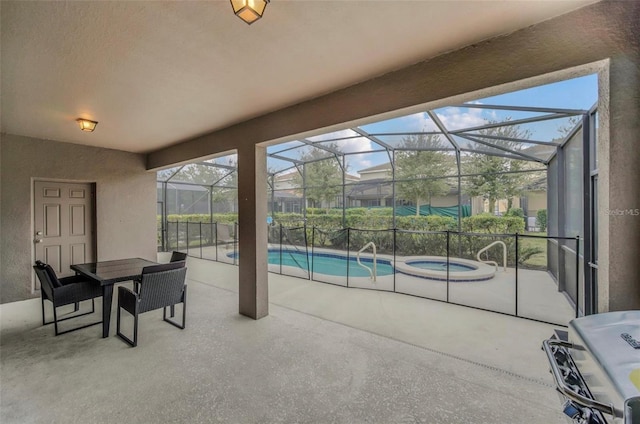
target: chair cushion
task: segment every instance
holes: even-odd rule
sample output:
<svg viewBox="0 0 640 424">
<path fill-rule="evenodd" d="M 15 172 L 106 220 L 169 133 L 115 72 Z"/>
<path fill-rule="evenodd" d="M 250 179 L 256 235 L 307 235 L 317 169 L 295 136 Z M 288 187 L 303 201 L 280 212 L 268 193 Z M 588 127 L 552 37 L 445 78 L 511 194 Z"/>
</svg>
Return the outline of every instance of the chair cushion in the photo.
<svg viewBox="0 0 640 424">
<path fill-rule="evenodd" d="M 44 263 L 40 261 L 36 261 L 36 266 L 37 266 L 45 271 L 53 287 L 56 288 L 62 287 L 62 285 L 59 280 L 55 272 L 52 267 L 48 264 Z"/>
<path fill-rule="evenodd" d="M 45 270 L 49 277 L 54 287 L 62 287 L 62 285 L 59 280 L 55 272 L 51 266 L 47 264 L 45 268 Z"/>
<path fill-rule="evenodd" d="M 173 250 L 172 255 L 170 261 L 170 262 L 174 262 L 183 261 L 187 259 L 187 254 L 182 252 L 174 251 Z"/>
<path fill-rule="evenodd" d="M 149 266 L 143 268 L 142 273 L 143 275 L 146 274 L 166 271 L 185 267 L 185 261 L 179 261 L 177 262 L 172 262 L 168 263 Z"/>
<path fill-rule="evenodd" d="M 58 278 L 58 280 L 62 286 L 73 284 L 89 282 L 91 282 L 84 277 L 79 275 L 73 275 L 68 277 Z"/>
</svg>

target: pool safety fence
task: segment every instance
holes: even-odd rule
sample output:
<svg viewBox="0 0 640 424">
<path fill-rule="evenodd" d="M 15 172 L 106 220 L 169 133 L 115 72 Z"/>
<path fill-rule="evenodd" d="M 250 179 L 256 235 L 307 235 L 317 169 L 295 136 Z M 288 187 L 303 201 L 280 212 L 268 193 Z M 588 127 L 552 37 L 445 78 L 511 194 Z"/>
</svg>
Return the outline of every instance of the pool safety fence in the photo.
<svg viewBox="0 0 640 424">
<path fill-rule="evenodd" d="M 580 237 L 562 237 L 539 234 L 496 234 L 447 231 L 416 231 L 401 229 L 374 230 L 351 228 L 329 229 L 305 226 L 289 227 L 270 225 L 268 229 L 269 272 L 341 286 L 406 294 L 558 325 L 566 326 L 571 319 L 581 315 L 584 307 L 584 266 Z M 237 223 L 193 222 L 167 222 L 159 231 L 158 240 L 159 250 L 184 252 L 192 257 L 236 265 L 240 264 Z M 373 259 L 371 249 L 360 253 L 361 264 L 358 264 L 358 251 L 369 243 L 374 243 L 377 253 L 376 268 L 379 272 L 374 281 L 370 275 Z"/>
</svg>

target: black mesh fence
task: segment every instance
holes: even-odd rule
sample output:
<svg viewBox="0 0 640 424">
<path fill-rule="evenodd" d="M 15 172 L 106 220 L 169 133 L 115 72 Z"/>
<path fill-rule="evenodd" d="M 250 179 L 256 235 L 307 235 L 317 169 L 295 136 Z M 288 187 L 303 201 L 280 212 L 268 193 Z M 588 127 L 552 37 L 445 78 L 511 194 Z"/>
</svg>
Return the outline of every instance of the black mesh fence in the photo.
<svg viewBox="0 0 640 424">
<path fill-rule="evenodd" d="M 396 291 L 402 293 L 443 301 L 447 301 L 447 279 L 446 268 L 449 233 L 445 232 L 422 232 L 403 230 L 396 230 L 395 271 Z M 428 271 L 429 267 L 434 269 Z"/>
<path fill-rule="evenodd" d="M 514 315 L 516 314 L 516 282 L 515 255 L 515 237 L 507 235 L 455 233 L 451 235 L 449 250 L 449 302 Z"/>
<path fill-rule="evenodd" d="M 344 286 L 348 286 L 349 272 L 348 262 L 349 260 L 349 229 L 332 230 L 313 227 L 311 233 L 311 238 L 310 242 L 312 248 L 309 263 L 311 280 Z"/>
<path fill-rule="evenodd" d="M 451 231 L 365 230 L 350 228 L 335 229 L 303 226 L 286 226 L 273 222 L 268 228 L 268 259 L 270 272 L 348 287 L 396 292 L 565 326 L 582 309 L 585 301 L 583 266 L 579 239 L 525 234 L 466 233 Z M 163 243 L 166 251 L 185 251 L 192 257 L 239 265 L 237 224 L 201 222 L 166 222 Z"/>
<path fill-rule="evenodd" d="M 394 291 L 394 272 L 393 263 L 394 241 L 394 230 L 370 230 L 348 229 L 349 240 L 348 247 L 348 255 L 345 261 L 347 269 L 349 287 L 390 291 Z"/>
</svg>

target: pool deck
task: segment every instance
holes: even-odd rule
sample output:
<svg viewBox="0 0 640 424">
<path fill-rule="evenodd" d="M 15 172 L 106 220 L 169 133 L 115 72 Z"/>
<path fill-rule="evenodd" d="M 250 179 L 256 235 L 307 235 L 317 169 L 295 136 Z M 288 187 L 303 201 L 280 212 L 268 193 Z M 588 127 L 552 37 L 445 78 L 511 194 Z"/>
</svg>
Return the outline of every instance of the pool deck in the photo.
<svg viewBox="0 0 640 424">
<path fill-rule="evenodd" d="M 542 340 L 550 337 L 554 330 L 562 327 L 418 297 L 383 291 L 355 289 L 282 275 L 269 273 L 269 303 L 275 305 L 411 344 L 445 355 L 511 373 L 549 385 L 551 381 L 545 357 L 540 348 Z M 238 267 L 215 262 L 189 258 L 189 279 L 208 284 L 237 293 Z"/>
</svg>

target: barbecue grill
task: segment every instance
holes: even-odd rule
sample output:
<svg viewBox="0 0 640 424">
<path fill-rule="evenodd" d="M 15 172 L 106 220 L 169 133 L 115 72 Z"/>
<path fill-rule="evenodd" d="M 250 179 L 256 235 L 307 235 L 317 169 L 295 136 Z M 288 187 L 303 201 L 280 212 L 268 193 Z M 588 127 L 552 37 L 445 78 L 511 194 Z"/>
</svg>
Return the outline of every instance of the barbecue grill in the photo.
<svg viewBox="0 0 640 424">
<path fill-rule="evenodd" d="M 562 402 L 563 411 L 569 423 L 588 424 L 640 424 L 640 311 L 626 311 L 592 315 L 572 320 L 566 334 L 557 334 L 550 339 L 543 342 L 543 349 L 546 354 L 554 380 Z"/>
</svg>

